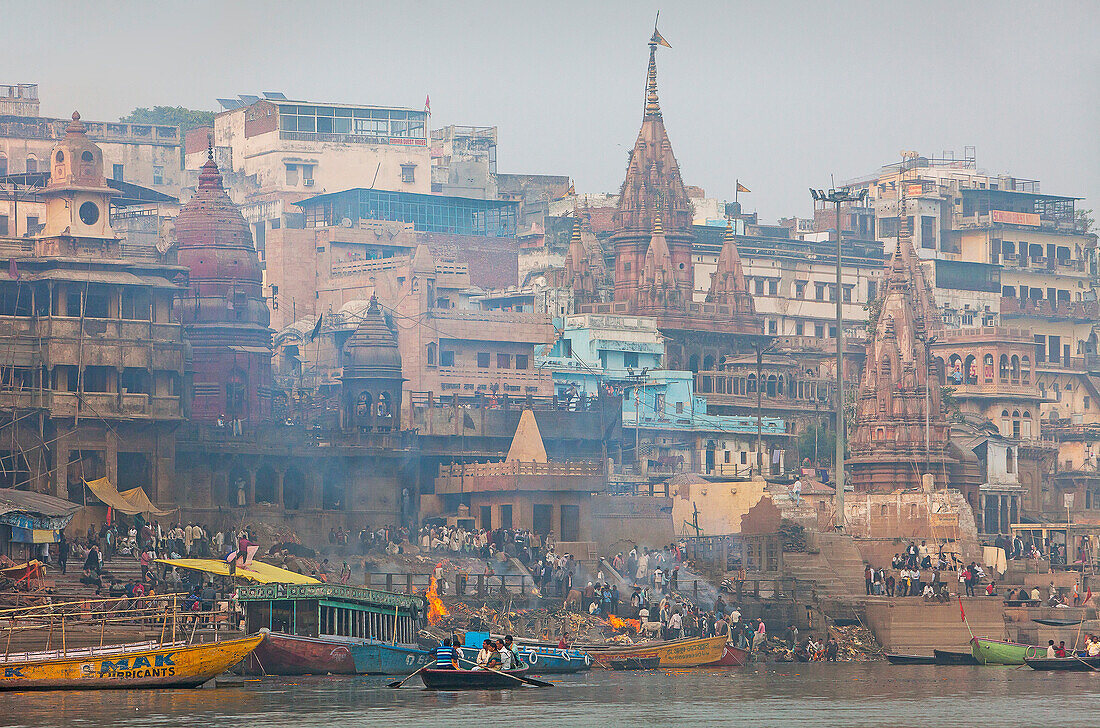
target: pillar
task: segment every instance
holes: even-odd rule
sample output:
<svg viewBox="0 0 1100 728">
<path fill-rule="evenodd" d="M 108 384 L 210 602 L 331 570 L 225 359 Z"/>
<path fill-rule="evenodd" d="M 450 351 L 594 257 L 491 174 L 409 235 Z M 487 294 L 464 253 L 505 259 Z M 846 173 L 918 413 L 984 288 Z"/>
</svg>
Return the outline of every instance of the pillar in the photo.
<svg viewBox="0 0 1100 728">
<path fill-rule="evenodd" d="M 282 507 L 284 503 L 284 480 L 285 468 L 275 468 L 275 487 L 274 500 L 276 504 Z"/>
</svg>

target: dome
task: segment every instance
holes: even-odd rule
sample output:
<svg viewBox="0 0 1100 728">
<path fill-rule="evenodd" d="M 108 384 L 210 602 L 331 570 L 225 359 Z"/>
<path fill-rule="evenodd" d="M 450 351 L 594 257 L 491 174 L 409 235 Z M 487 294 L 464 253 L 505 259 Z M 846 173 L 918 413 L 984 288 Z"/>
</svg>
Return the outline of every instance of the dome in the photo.
<svg viewBox="0 0 1100 728">
<path fill-rule="evenodd" d="M 396 337 L 386 323 L 377 299 L 372 299 L 370 305 L 354 333 L 344 345 L 341 360 L 343 368 L 343 379 L 367 378 L 376 379 L 401 379 L 401 359 Z"/>
<path fill-rule="evenodd" d="M 191 268 L 191 281 L 207 281 L 253 283 L 259 286 L 262 282 L 262 274 L 249 227 L 238 207 L 232 202 L 223 186 L 223 180 L 215 162 L 210 158 L 202 167 L 196 192 L 181 209 L 175 221 L 179 263 Z"/>
</svg>

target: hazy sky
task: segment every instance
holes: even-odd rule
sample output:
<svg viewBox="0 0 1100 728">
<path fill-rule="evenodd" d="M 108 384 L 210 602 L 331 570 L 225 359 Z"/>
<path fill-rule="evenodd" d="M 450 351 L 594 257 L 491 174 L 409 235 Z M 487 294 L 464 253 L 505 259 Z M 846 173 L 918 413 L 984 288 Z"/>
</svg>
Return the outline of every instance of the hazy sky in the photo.
<svg viewBox="0 0 1100 728">
<path fill-rule="evenodd" d="M 174 105 L 217 110 L 216 98 L 275 89 L 302 100 L 420 106 L 430 93 L 433 128 L 451 123 L 500 126 L 499 171 L 572 175 L 582 191 L 617 191 L 641 117 L 649 38 L 655 9 L 662 4 L 661 31 L 674 48 L 659 50 L 659 97 L 685 182 L 704 187 L 710 196 L 731 198 L 735 178 L 752 190 L 741 202 L 767 220 L 811 211 L 807 188 L 868 173 L 908 148 L 928 155 L 975 145 L 980 168 L 1042 180 L 1043 192 L 1086 197 L 1085 207 L 1100 207 L 1100 2 L 927 1 L 701 2 L 350 2 L 304 1 L 69 2 L 4 0 L 0 8 L 0 83 L 38 82 L 44 115 L 65 116 L 77 107 L 87 119 L 115 119 L 137 106 Z"/>
</svg>

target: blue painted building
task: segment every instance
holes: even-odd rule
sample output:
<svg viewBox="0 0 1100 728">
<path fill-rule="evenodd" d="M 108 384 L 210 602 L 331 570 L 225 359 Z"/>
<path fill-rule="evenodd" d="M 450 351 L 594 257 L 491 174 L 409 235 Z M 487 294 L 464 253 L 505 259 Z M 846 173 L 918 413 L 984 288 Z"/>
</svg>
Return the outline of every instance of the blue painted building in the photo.
<svg viewBox="0 0 1100 728">
<path fill-rule="evenodd" d="M 633 461 L 636 474 L 669 474 L 688 472 L 723 475 L 747 475 L 756 462 L 757 419 L 753 416 L 708 414 L 706 398 L 695 394 L 693 372 L 661 370 L 664 345 L 653 317 L 602 314 L 577 314 L 565 317 L 558 340 L 546 356 L 536 358 L 536 365 L 551 370 L 556 393 L 566 401 L 610 391 L 623 396 L 624 462 Z M 760 427 L 765 455 L 774 473 L 783 469 L 783 447 L 790 436 L 786 422 L 779 417 L 762 417 Z"/>
</svg>

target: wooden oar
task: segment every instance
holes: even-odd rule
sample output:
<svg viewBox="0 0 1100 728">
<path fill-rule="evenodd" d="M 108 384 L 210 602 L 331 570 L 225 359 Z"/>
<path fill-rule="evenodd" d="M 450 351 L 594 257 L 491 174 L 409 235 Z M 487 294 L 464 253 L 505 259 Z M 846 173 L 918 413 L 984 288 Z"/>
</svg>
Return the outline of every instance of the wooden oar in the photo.
<svg viewBox="0 0 1100 728">
<path fill-rule="evenodd" d="M 398 681 L 393 681 L 385 685 L 390 688 L 400 688 L 406 682 L 434 663 L 430 662 L 422 666 L 402 680 Z"/>
<path fill-rule="evenodd" d="M 537 687 L 553 687 L 552 683 L 531 678 L 518 676 L 504 670 L 496 670 L 495 673 L 507 676 L 515 680 Z M 460 657 L 458 661 L 477 666 L 475 663 Z"/>
</svg>

